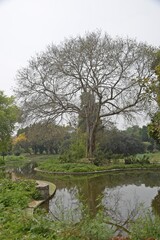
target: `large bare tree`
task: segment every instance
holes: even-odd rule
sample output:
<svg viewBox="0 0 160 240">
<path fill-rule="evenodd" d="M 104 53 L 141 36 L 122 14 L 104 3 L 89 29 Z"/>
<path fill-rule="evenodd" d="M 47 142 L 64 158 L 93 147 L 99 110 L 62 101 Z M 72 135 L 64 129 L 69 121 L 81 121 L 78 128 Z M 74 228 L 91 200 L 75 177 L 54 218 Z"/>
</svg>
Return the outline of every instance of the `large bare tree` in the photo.
<svg viewBox="0 0 160 240">
<path fill-rule="evenodd" d="M 113 39 L 106 34 L 102 35 L 99 31 L 86 34 L 83 38 L 80 36 L 66 40 L 57 46 L 51 45 L 42 53 L 31 59 L 27 68 L 24 68 L 19 71 L 17 77 L 18 86 L 16 91 L 22 108 L 25 120 L 59 119 L 69 115 L 72 119 L 73 114 L 82 115 L 85 121 L 87 139 L 86 143 L 87 157 L 92 157 L 95 149 L 95 141 L 98 125 L 101 120 L 112 116 L 121 114 L 128 115 L 137 112 L 143 111 L 149 96 L 146 92 L 151 81 L 153 73 L 150 68 L 154 58 L 154 48 L 143 43 L 138 43 L 134 40 L 117 38 Z M 83 95 L 83 104 L 81 100 Z"/>
</svg>

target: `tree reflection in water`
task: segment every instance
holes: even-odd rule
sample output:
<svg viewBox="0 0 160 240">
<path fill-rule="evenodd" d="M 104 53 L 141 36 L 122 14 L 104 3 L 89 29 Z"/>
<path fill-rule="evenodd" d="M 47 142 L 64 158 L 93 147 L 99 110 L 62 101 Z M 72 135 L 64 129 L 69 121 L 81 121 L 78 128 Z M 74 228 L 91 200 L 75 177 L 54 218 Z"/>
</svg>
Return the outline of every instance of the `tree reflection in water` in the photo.
<svg viewBox="0 0 160 240">
<path fill-rule="evenodd" d="M 70 188 L 69 190 L 65 188 L 56 191 L 56 197 L 52 198 L 50 202 L 49 203 L 49 211 L 53 217 L 54 218 L 64 222 L 78 222 L 81 218 L 81 209 L 82 205 L 79 200 L 77 196 L 78 192 L 78 190 L 75 186 L 74 188 Z"/>
<path fill-rule="evenodd" d="M 152 201 L 152 206 L 151 204 L 154 214 L 158 214 L 156 215 L 160 216 L 160 189 L 158 189 L 158 194 L 156 195 Z"/>
</svg>

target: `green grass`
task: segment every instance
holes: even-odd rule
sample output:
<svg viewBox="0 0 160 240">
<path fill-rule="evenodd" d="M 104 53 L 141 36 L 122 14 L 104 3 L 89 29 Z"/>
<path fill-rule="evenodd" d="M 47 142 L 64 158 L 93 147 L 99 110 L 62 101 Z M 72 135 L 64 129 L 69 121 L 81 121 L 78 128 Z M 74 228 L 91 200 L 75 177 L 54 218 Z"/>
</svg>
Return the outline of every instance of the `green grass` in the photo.
<svg viewBox="0 0 160 240">
<path fill-rule="evenodd" d="M 20 166 L 24 166 L 26 163 L 31 162 L 38 162 L 38 163 L 46 161 L 51 159 L 55 159 L 55 163 L 56 161 L 57 156 L 55 155 L 35 155 L 23 154 L 19 156 L 11 155 L 9 155 L 5 156 L 4 161 L 2 156 L 0 156 L 0 167 L 3 166 L 13 166 L 15 167 Z"/>
<path fill-rule="evenodd" d="M 58 155 L 48 155 L 42 154 L 38 154 L 36 155 L 27 155 L 25 156 L 28 161 L 43 162 L 48 161 L 46 160 L 51 160 L 52 162 L 52 160 L 57 163 L 59 163 L 58 157 L 60 156 Z"/>
<path fill-rule="evenodd" d="M 157 152 L 154 156 L 154 154 L 150 154 L 151 164 L 124 164 L 124 161 L 120 160 L 119 163 L 114 163 L 114 160 L 112 163 L 103 165 L 104 166 L 97 166 L 91 163 L 61 163 L 57 157 L 55 158 L 50 157 L 49 159 L 42 160 L 38 162 L 38 168 L 41 170 L 52 172 L 58 172 L 73 173 L 78 172 L 80 173 L 85 172 L 83 173 L 100 171 L 109 170 L 118 170 L 137 169 L 135 168 L 144 169 L 160 169 L 160 164 L 158 164 L 158 157 L 159 155 L 160 157 L 160 152 L 158 155 Z M 157 160 L 157 161 L 155 161 L 155 157 Z"/>
<path fill-rule="evenodd" d="M 38 168 L 42 170 L 45 170 L 53 172 L 88 172 L 100 170 L 104 170 L 106 168 L 104 167 L 97 167 L 96 165 L 92 164 L 75 163 L 55 163 L 55 162 L 51 160 L 48 160 L 39 164 Z"/>
</svg>

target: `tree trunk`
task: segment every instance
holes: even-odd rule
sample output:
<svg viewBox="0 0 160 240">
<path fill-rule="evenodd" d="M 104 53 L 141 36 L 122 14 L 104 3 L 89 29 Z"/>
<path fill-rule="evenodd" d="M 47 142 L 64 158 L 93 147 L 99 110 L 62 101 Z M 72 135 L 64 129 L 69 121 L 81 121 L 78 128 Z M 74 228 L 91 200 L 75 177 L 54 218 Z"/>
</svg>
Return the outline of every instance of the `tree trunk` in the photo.
<svg viewBox="0 0 160 240">
<path fill-rule="evenodd" d="M 87 127 L 87 137 L 86 152 L 86 156 L 91 162 L 93 161 L 94 153 L 96 146 L 96 134 L 97 126 L 93 127 L 89 127 L 91 126 Z"/>
</svg>

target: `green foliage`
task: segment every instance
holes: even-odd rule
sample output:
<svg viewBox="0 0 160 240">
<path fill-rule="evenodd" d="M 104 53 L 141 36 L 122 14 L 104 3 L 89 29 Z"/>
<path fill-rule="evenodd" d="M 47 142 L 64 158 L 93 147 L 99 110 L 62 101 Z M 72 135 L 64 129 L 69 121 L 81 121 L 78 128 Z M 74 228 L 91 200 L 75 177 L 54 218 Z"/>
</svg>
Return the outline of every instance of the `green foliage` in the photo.
<svg viewBox="0 0 160 240">
<path fill-rule="evenodd" d="M 83 225 L 81 229 L 81 233 L 83 237 L 87 236 L 89 240 L 90 239 L 95 240 L 99 239 L 102 240 L 110 239 L 113 235 L 114 231 L 109 226 L 109 225 L 105 223 L 109 221 L 108 220 L 106 217 L 105 218 L 102 212 L 98 212 L 94 218 L 92 218 L 88 216 L 87 217 L 84 221 Z"/>
<path fill-rule="evenodd" d="M 151 123 L 148 126 L 149 133 L 151 137 L 155 139 L 159 144 L 160 142 L 160 50 L 156 52 L 156 57 L 152 65 L 153 70 L 154 70 L 157 77 L 153 82 L 151 88 L 151 90 L 153 94 L 158 106 L 158 110 L 151 119 Z"/>
<path fill-rule="evenodd" d="M 132 224 L 132 226 L 130 230 L 131 232 L 130 236 L 132 240 L 142 240 L 152 238 L 156 239 L 160 239 L 160 218 L 158 217 L 153 217 L 149 214 L 136 220 L 136 222 Z"/>
<path fill-rule="evenodd" d="M 100 166 L 104 164 L 106 161 L 105 162 L 106 156 L 106 155 L 100 148 L 96 148 L 98 149 L 94 152 L 94 157 L 92 161 L 96 166 Z"/>
<path fill-rule="evenodd" d="M 35 239 L 41 240 L 46 239 L 48 240 L 57 239 L 55 236 L 55 230 L 53 225 L 51 221 L 50 221 L 45 217 L 42 216 L 45 214 L 46 217 L 46 213 L 41 214 L 41 215 L 34 214 L 34 218 L 31 218 L 26 215 L 25 211 L 23 211 L 19 208 L 15 209 L 7 209 L 0 206 L 0 211 L 1 209 L 0 216 L 0 227 L 1 225 L 0 239 L 9 240 L 25 239 L 30 240 Z"/>
<path fill-rule="evenodd" d="M 24 155 L 18 156 L 11 155 L 7 155 L 5 161 L 19 161 L 26 160 L 26 157 Z"/>
<path fill-rule="evenodd" d="M 159 163 L 160 159 L 160 152 L 153 152 L 155 153 L 151 153 L 145 154 L 148 156 L 151 163 Z"/>
<path fill-rule="evenodd" d="M 124 159 L 126 165 L 127 164 L 142 164 L 140 165 L 146 164 L 150 164 L 149 157 L 150 156 L 144 155 L 140 156 L 129 156 Z"/>
<path fill-rule="evenodd" d="M 12 143 L 10 142 L 11 136 L 12 131 L 13 133 L 15 123 L 16 123 L 18 119 L 19 111 L 17 107 L 14 103 L 14 98 L 5 96 L 1 90 L 0 93 L 0 152 L 4 153 L 8 151 L 9 145 Z"/>
<path fill-rule="evenodd" d="M 68 163 L 75 162 L 81 159 L 82 158 L 84 158 L 85 154 L 86 147 L 85 146 L 85 134 L 79 133 L 75 134 L 74 134 L 72 138 L 71 143 L 68 149 L 66 150 L 65 151 L 60 157 L 60 159 L 59 157 L 60 162 L 64 163 Z"/>
<path fill-rule="evenodd" d="M 38 168 L 40 168 L 42 170 L 57 172 L 87 172 L 100 170 L 104 170 L 105 168 L 101 166 L 99 166 L 99 167 L 93 164 L 88 163 L 53 163 L 55 162 L 51 159 L 43 162 L 39 163 Z"/>
<path fill-rule="evenodd" d="M 0 182 L 0 239 L 9 240 L 26 239 L 30 240 L 31 239 L 49 239 L 47 240 L 55 239 L 55 232 L 53 228 L 52 223 L 45 217 L 43 215 L 37 214 L 34 215 L 34 218 L 29 217 L 26 213 L 25 209 L 28 205 L 31 200 L 39 198 L 39 194 L 36 188 L 35 182 L 30 180 L 20 180 L 16 182 L 12 182 L 11 180 L 5 179 L 1 179 Z"/>
<path fill-rule="evenodd" d="M 21 207 L 22 209 L 27 207 L 28 202 L 32 199 L 36 199 L 40 197 L 40 193 L 39 195 L 37 188 L 36 190 L 35 182 L 34 181 L 22 180 L 24 181 L 13 182 L 10 180 L 6 179 L 2 180 L 1 178 L 0 193 L 0 205 L 2 205 L 5 207 L 12 207 L 17 208 Z"/>
<path fill-rule="evenodd" d="M 109 129 L 111 130 L 106 130 L 105 137 L 104 136 L 103 141 L 100 142 L 100 147 L 103 152 L 110 158 L 112 158 L 112 154 L 113 155 L 117 154 L 126 156 L 128 155 L 132 155 L 140 153 L 144 153 L 145 149 L 145 147 L 139 135 L 140 129 L 141 128 L 137 127 L 129 128 L 129 129 L 125 131 L 121 131 L 114 127 L 115 128 Z M 131 133 L 135 131 L 133 130 L 136 128 L 137 134 L 133 134 Z"/>
<path fill-rule="evenodd" d="M 154 81 L 152 81 L 151 90 L 154 95 L 154 97 L 159 107 L 160 107 L 160 50 L 158 50 L 155 55 L 155 58 L 152 64 L 152 68 L 154 71 L 156 75 L 156 79 L 155 77 Z"/>
<path fill-rule="evenodd" d="M 15 153 L 21 153 L 25 152 L 29 153 L 40 154 L 44 153 L 47 154 L 58 154 L 63 141 L 69 137 L 69 127 L 60 126 L 53 123 L 48 123 L 47 121 L 43 122 L 34 123 L 34 124 L 27 127 L 23 129 L 19 129 L 17 133 L 17 137 L 15 139 L 14 149 L 13 149 Z"/>
<path fill-rule="evenodd" d="M 40 216 L 39 214 L 35 215 L 36 218 L 31 220 L 29 225 L 28 228 L 29 229 L 26 228 L 27 231 L 28 229 L 30 232 L 33 236 L 37 236 L 38 239 L 38 235 L 41 239 L 57 239 L 55 232 L 55 229 L 52 227 L 54 227 L 52 222 L 47 219 L 46 214 L 47 213 L 42 212 Z M 44 213 L 45 217 L 42 217 Z"/>
<path fill-rule="evenodd" d="M 6 175 L 5 168 L 0 168 L 0 179 L 4 179 Z"/>
<path fill-rule="evenodd" d="M 152 117 L 151 122 L 148 126 L 148 130 L 151 137 L 155 139 L 159 144 L 160 142 L 160 113 L 159 111 Z"/>
<path fill-rule="evenodd" d="M 102 212 L 98 212 L 95 217 L 91 217 L 87 212 L 84 217 L 79 223 L 73 224 L 61 224 L 59 225 L 60 229 L 60 233 L 58 239 L 61 240 L 91 240 L 89 239 L 96 240 L 104 240 L 111 239 L 111 236 L 112 238 L 114 232 L 113 231 L 106 222 L 108 222 L 108 218 L 104 217 L 104 215 Z"/>
<path fill-rule="evenodd" d="M 1 166 L 5 165 L 5 161 L 1 156 L 0 158 L 0 166 Z"/>
<path fill-rule="evenodd" d="M 13 165 L 14 162 L 14 166 L 16 163 L 17 165 L 24 164 L 24 162 L 29 161 L 25 156 L 21 155 L 22 156 L 7 155 L 6 156 L 4 160 L 3 156 L 0 156 L 0 166 L 4 166 Z"/>
<path fill-rule="evenodd" d="M 25 149 L 17 144 L 16 144 L 12 150 L 12 153 L 16 156 L 20 156 L 20 155 L 25 153 L 26 152 L 27 152 Z M 28 150 L 28 152 L 29 152 L 29 151 Z M 31 152 L 31 151 L 30 150 L 30 152 Z"/>
<path fill-rule="evenodd" d="M 47 159 L 47 158 L 39 160 L 40 159 L 36 160 L 39 169 L 50 172 L 63 172 L 67 173 L 76 172 L 82 173 L 80 172 L 93 172 L 106 170 L 117 169 L 124 169 L 145 168 L 151 168 L 149 169 L 155 168 L 159 169 L 160 167 L 159 162 L 160 156 L 160 152 L 156 152 L 156 153 L 145 154 L 141 154 L 133 156 L 129 156 L 125 158 L 127 164 L 123 163 L 125 162 L 121 155 L 113 155 L 114 158 L 109 161 L 109 164 L 105 161 L 104 165 L 100 166 L 98 166 L 93 163 L 91 163 L 85 162 L 84 158 L 84 162 L 68 163 L 61 163 L 58 158 L 52 158 L 54 157 Z M 36 156 L 35 159 L 37 159 Z M 31 159 L 34 160 L 34 158 Z M 128 165 L 127 163 L 128 160 Z"/>
</svg>

